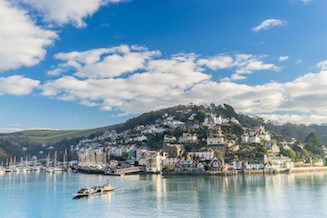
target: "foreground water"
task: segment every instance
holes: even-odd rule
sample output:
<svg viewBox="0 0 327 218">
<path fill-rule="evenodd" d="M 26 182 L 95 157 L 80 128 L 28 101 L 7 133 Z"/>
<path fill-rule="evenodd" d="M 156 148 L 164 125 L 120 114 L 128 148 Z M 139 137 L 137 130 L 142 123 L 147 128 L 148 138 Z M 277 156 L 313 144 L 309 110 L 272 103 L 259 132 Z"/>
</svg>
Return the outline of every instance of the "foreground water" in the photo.
<svg viewBox="0 0 327 218">
<path fill-rule="evenodd" d="M 298 174 L 262 176 L 261 175 L 249 176 L 222 177 L 210 176 L 175 176 L 163 177 L 159 175 L 135 175 L 120 177 L 111 177 L 100 175 L 93 175 L 69 173 L 65 172 L 52 174 L 40 172 L 41 173 L 30 172 L 32 173 L 9 173 L 0 175 L 0 217 L 113 217 L 327 217 L 327 190 L 326 173 Z M 100 196 L 94 196 L 83 199 L 72 200 L 72 194 L 76 192 L 77 188 L 104 184 L 109 178 L 112 185 L 116 187 L 116 191 Z"/>
</svg>

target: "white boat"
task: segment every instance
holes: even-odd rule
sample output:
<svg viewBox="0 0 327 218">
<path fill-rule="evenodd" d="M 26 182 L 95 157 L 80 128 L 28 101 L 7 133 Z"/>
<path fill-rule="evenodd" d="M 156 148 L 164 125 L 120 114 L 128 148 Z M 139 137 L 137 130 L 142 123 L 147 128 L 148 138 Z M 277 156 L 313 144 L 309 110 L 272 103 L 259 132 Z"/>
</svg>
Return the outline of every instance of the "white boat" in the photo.
<svg viewBox="0 0 327 218">
<path fill-rule="evenodd" d="M 73 199 L 79 198 L 86 197 L 93 195 L 99 195 L 104 194 L 108 192 L 114 191 L 115 189 L 114 187 L 110 185 L 109 181 L 107 181 L 107 183 L 103 185 L 99 186 L 95 186 L 90 188 L 82 188 L 78 190 L 76 194 L 73 194 Z"/>
<path fill-rule="evenodd" d="M 76 194 L 73 194 L 74 197 L 72 198 L 74 199 L 86 197 L 91 196 L 89 195 L 94 194 L 94 190 L 91 188 L 82 188 L 78 190 Z"/>
<path fill-rule="evenodd" d="M 116 189 L 112 186 L 111 185 L 108 180 L 107 183 L 101 186 L 101 193 L 103 193 L 110 192 L 115 190 Z"/>
</svg>

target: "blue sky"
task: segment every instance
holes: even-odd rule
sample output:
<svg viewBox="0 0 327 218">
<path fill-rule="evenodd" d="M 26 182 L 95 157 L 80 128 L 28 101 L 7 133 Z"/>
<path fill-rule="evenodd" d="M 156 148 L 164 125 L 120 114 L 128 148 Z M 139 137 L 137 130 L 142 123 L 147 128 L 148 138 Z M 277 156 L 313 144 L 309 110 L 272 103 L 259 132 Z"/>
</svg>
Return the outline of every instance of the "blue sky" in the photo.
<svg viewBox="0 0 327 218">
<path fill-rule="evenodd" d="M 327 1 L 319 0 L 140 0 L 0 0 L 0 132 L 7 132 L 38 128 L 63 129 L 82 129 L 99 127 L 119 123 L 144 112 L 181 104 L 228 103 L 239 112 L 252 115 L 258 115 L 267 120 L 277 120 L 281 122 L 304 123 L 327 123 L 327 88 L 327 12 Z"/>
</svg>

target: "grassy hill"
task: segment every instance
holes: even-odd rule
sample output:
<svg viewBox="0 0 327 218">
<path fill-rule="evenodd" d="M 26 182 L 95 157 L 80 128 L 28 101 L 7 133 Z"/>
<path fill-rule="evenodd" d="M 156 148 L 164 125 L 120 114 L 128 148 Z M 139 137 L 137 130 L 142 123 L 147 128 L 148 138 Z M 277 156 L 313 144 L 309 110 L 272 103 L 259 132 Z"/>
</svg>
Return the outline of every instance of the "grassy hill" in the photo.
<svg viewBox="0 0 327 218">
<path fill-rule="evenodd" d="M 14 134 L 20 137 L 26 137 L 38 142 L 42 144 L 49 144 L 54 143 L 63 139 L 77 138 L 80 137 L 87 137 L 92 134 L 94 134 L 97 132 L 104 131 L 109 128 L 104 127 L 102 128 L 93 129 L 79 130 L 31 130 L 19 132 Z"/>
<path fill-rule="evenodd" d="M 41 149 L 46 152 L 43 156 L 47 153 L 47 147 L 52 146 L 56 147 L 56 149 L 63 151 L 64 149 L 68 149 L 71 144 L 77 144 L 80 139 L 85 138 L 92 138 L 103 133 L 103 132 L 117 128 L 120 125 L 115 125 L 92 129 L 78 130 L 28 130 L 19 132 L 4 134 L 0 134 L 0 159 L 3 160 L 8 157 L 14 155 L 18 157 L 29 155 L 37 155 Z M 27 147 L 29 151 L 24 151 L 22 147 Z"/>
</svg>

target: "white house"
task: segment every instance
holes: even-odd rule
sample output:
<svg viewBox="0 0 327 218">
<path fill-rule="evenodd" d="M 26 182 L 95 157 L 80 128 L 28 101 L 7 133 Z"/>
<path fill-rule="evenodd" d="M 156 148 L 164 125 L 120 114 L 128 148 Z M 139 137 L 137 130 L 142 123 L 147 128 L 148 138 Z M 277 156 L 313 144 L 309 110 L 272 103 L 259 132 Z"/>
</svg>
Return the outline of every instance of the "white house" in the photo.
<svg viewBox="0 0 327 218">
<path fill-rule="evenodd" d="M 249 142 L 252 143 L 260 144 L 261 140 L 259 136 L 255 134 L 256 135 L 250 136 L 249 137 Z"/>
<path fill-rule="evenodd" d="M 187 154 L 194 156 L 192 157 L 196 157 L 203 161 L 204 160 L 212 160 L 214 156 L 214 154 L 213 150 L 207 150 L 209 151 L 197 152 L 190 152 Z"/>
<path fill-rule="evenodd" d="M 208 137 L 207 140 L 207 145 L 214 145 L 225 144 L 225 141 L 223 137 Z"/>
<path fill-rule="evenodd" d="M 180 159 L 178 163 L 175 166 L 174 171 L 181 172 L 181 171 L 188 172 L 192 172 L 197 171 L 199 170 L 196 163 L 195 162 L 195 161 L 189 158 L 183 158 L 181 159 Z"/>
<path fill-rule="evenodd" d="M 170 158 L 166 157 L 168 158 L 163 159 L 162 164 L 163 167 L 167 167 L 167 169 L 172 170 L 174 170 L 174 166 L 178 163 L 179 159 L 180 158 Z"/>
<path fill-rule="evenodd" d="M 188 133 L 183 133 L 183 135 L 179 137 L 179 142 L 182 143 L 196 143 L 198 140 L 197 134 L 195 132 L 194 134 Z"/>
<path fill-rule="evenodd" d="M 248 143 L 249 141 L 249 136 L 246 132 L 245 134 L 242 134 L 241 137 L 241 143 Z"/>
<path fill-rule="evenodd" d="M 275 169 L 292 169 L 294 165 L 294 163 L 290 158 L 280 155 L 282 156 L 276 156 L 272 154 L 268 155 L 265 155 L 264 161 L 266 162 L 264 163 L 271 163 L 272 168 Z"/>
<path fill-rule="evenodd" d="M 233 116 L 230 120 L 231 123 L 237 124 L 241 123 L 234 117 Z"/>
<path fill-rule="evenodd" d="M 267 142 L 271 141 L 271 135 L 267 133 L 263 133 L 259 135 L 259 138 L 265 141 L 269 141 Z"/>
<path fill-rule="evenodd" d="M 207 115 L 204 120 L 203 125 L 209 127 L 211 126 L 215 126 L 219 124 L 222 124 L 222 120 L 221 116 L 217 117 L 216 114 L 214 114 L 210 113 L 212 114 L 207 114 Z"/>
<path fill-rule="evenodd" d="M 140 136 L 136 137 L 135 136 L 134 141 L 142 142 L 143 141 L 147 141 L 147 137 L 144 135 Z"/>
<path fill-rule="evenodd" d="M 143 134 L 153 134 L 162 133 L 167 129 L 163 128 L 159 128 L 154 125 L 149 125 L 151 126 L 147 126 L 143 131 L 140 132 Z"/>
<path fill-rule="evenodd" d="M 264 163 L 260 161 L 245 161 L 244 164 L 245 169 L 250 170 L 256 170 L 263 169 L 264 167 Z"/>
</svg>

